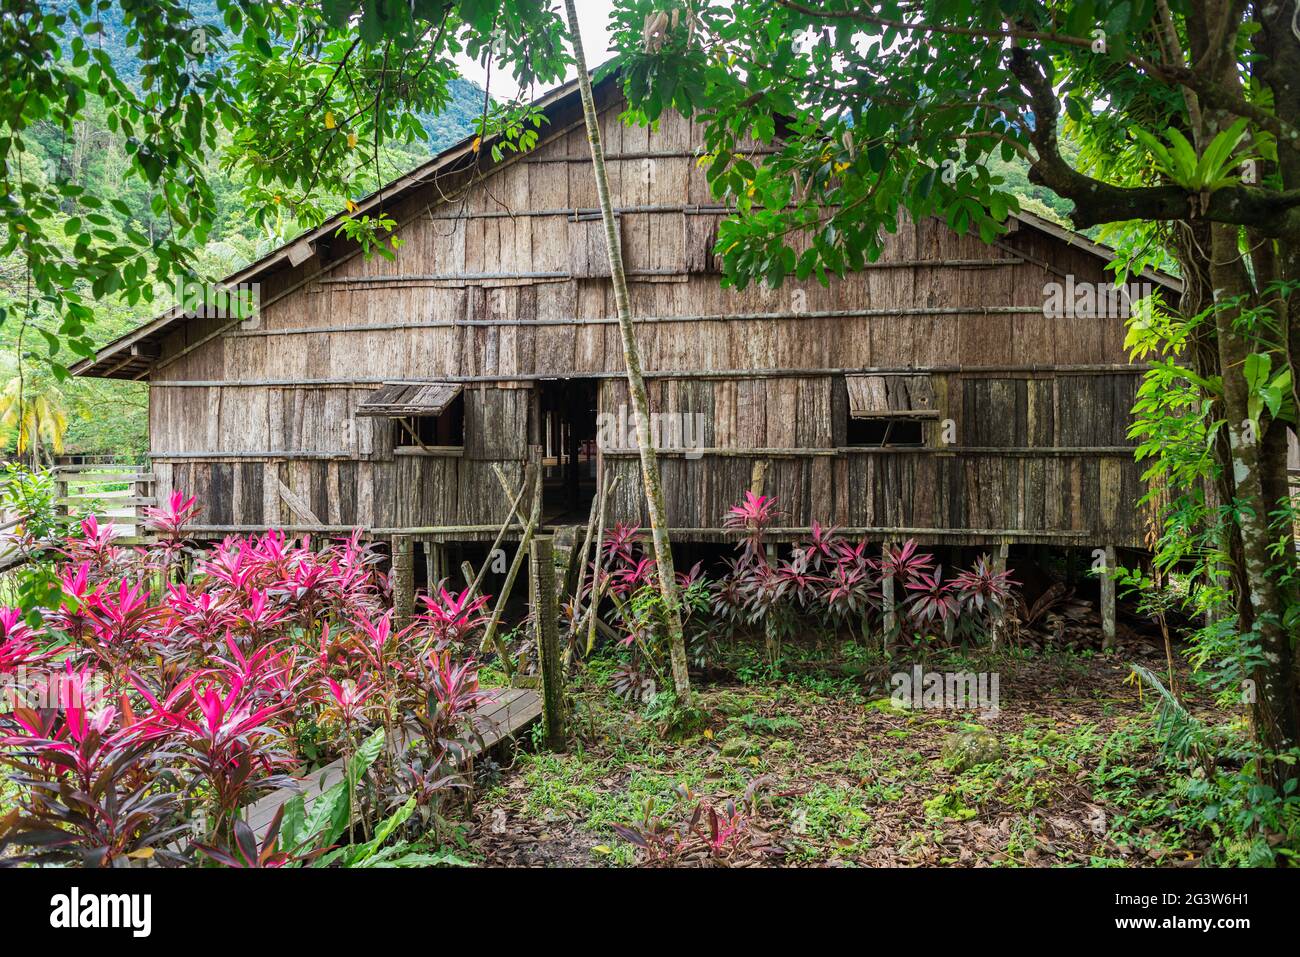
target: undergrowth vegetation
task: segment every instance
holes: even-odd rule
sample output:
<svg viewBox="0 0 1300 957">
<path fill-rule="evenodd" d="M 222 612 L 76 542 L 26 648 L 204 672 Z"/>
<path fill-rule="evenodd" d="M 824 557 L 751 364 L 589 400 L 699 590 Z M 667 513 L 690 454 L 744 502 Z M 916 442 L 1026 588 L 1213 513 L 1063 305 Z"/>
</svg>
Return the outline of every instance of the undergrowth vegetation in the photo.
<svg viewBox="0 0 1300 957">
<path fill-rule="evenodd" d="M 1024 655 L 1005 651 L 936 649 L 933 668 L 1001 670 L 1004 682 L 1003 708 L 994 720 L 974 712 L 902 708 L 882 695 L 883 676 L 900 665 L 876 650 L 849 657 L 862 670 L 792 668 L 700 690 L 697 704 L 709 717 L 696 732 L 665 740 L 647 706 L 630 703 L 617 692 L 618 656 L 611 648 L 583 664 L 575 691 L 575 743 L 567 754 L 518 754 L 514 770 L 483 795 L 473 811 L 480 824 L 472 847 L 487 863 L 671 866 L 961 865 L 966 866 L 1254 866 L 1292 862 L 1297 845 L 1294 823 L 1272 817 L 1248 767 L 1226 763 L 1209 776 L 1169 751 L 1149 694 L 1122 663 L 1058 652 Z M 949 737 L 976 727 L 997 733 L 1002 756 L 957 772 L 944 757 Z M 735 659 L 761 662 L 761 650 L 739 644 Z M 790 641 L 782 662 L 809 664 Z M 1213 703 L 1201 699 L 1197 709 L 1212 715 Z"/>
<path fill-rule="evenodd" d="M 436 586 L 408 627 L 396 627 L 382 554 L 354 537 L 319 543 L 270 532 L 196 549 L 186 533 L 197 504 L 179 493 L 149 514 L 150 544 L 123 546 L 94 516 L 61 517 L 38 475 L 6 486 L 25 511 L 16 545 L 34 558 L 8 577 L 0 622 L 0 762 L 6 770 L 0 824 L 0 862 L 370 867 L 519 861 L 518 831 L 542 826 L 565 863 L 633 865 L 1017 864 L 1292 864 L 1300 844 L 1300 804 L 1293 793 L 1261 782 L 1250 725 L 1192 647 L 1191 661 L 1122 664 L 1111 656 L 1025 648 L 997 637 L 1035 611 L 985 558 L 952 575 L 911 541 L 868 555 L 867 544 L 820 525 L 793 547 L 765 541 L 777 513 L 773 499 L 750 495 L 727 519 L 739 535 L 738 554 L 713 577 L 699 564 L 681 576 L 692 665 L 704 682 L 685 709 L 662 680 L 668 654 L 654 566 L 635 527 L 610 528 L 569 604 L 570 751 L 523 747 L 504 768 L 495 754 L 469 761 L 473 713 L 516 673 L 533 671 L 529 621 L 502 636 L 510 660 L 475 661 L 489 596 Z M 891 676 L 918 663 L 941 671 L 1002 673 L 1005 704 L 991 714 L 960 707 L 915 707 L 887 695 Z M 339 760 L 344 770 L 319 797 L 282 800 L 272 818 L 252 812 L 257 800 Z M 997 747 L 971 763 L 949 760 L 948 739 L 970 733 L 989 734 Z M 598 610 L 596 642 L 582 639 L 582 601 Z"/>
</svg>

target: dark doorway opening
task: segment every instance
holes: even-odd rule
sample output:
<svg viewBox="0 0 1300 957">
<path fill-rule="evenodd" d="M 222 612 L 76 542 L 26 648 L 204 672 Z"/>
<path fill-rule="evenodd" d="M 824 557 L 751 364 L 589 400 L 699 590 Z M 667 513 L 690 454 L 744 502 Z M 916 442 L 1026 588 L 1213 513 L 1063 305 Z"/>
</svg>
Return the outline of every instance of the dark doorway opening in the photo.
<svg viewBox="0 0 1300 957">
<path fill-rule="evenodd" d="M 541 381 L 538 392 L 539 431 L 538 440 L 542 447 L 543 481 L 542 521 L 546 524 L 581 524 L 586 522 L 596 492 L 597 380 L 576 378 Z"/>
</svg>

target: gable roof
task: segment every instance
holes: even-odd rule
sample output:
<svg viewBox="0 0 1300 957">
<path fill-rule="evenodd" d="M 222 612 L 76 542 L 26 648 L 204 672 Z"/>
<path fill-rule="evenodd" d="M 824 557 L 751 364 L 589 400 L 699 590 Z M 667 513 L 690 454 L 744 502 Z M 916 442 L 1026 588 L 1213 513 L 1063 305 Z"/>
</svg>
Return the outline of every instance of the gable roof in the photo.
<svg viewBox="0 0 1300 957">
<path fill-rule="evenodd" d="M 128 379 L 143 379 L 151 366 L 161 340 L 177 324 L 191 318 L 178 304 L 148 322 L 101 347 L 97 353 L 69 367 L 73 375 Z M 364 214 L 396 202 L 429 185 L 437 175 L 468 159 L 472 162 L 489 151 L 483 148 L 495 139 L 495 135 L 484 144 L 476 144 L 477 134 L 472 133 L 415 168 L 354 203 L 353 214 Z M 303 232 L 222 280 L 222 286 L 231 287 L 257 281 L 262 277 L 287 265 L 296 265 L 310 256 L 317 242 L 331 236 L 340 226 L 347 211 L 341 210 L 318 226 Z M 538 98 L 532 104 L 548 114 L 579 91 L 576 77 Z M 610 82 L 614 73 L 596 82 L 597 86 Z"/>
<path fill-rule="evenodd" d="M 93 355 L 70 366 L 72 375 L 135 380 L 146 378 L 158 356 L 162 339 L 180 324 L 193 318 L 178 305 L 103 346 Z M 354 204 L 353 214 L 363 214 L 383 208 L 431 185 L 437 175 L 453 170 L 462 162 L 467 166 L 480 161 L 491 153 L 483 144 L 476 143 L 477 135 L 472 133 L 404 175 L 383 186 Z M 303 263 L 316 252 L 317 244 L 335 234 L 347 213 L 342 210 L 316 227 L 305 231 L 222 280 L 222 285 L 231 288 L 258 281 L 268 274 Z M 1112 249 L 1030 212 L 1012 213 L 1010 218 L 1112 262 L 1116 255 Z M 532 103 L 550 118 L 580 93 L 576 78 L 557 87 Z M 1166 273 L 1148 269 L 1141 276 L 1176 292 L 1182 289 L 1181 279 Z M 613 69 L 593 84 L 602 89 L 617 79 L 619 72 Z M 607 63 L 592 69 L 594 75 L 606 70 Z M 333 260 L 322 267 L 321 273 L 333 267 Z M 230 319 L 232 325 L 243 319 Z"/>
</svg>

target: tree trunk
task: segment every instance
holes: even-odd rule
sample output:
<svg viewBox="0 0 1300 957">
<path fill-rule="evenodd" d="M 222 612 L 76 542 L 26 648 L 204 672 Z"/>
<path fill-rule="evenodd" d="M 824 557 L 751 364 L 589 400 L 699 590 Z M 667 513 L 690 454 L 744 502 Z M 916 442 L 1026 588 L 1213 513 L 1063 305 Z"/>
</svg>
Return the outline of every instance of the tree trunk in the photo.
<svg viewBox="0 0 1300 957">
<path fill-rule="evenodd" d="M 1253 293 L 1238 244 L 1238 230 L 1235 226 L 1216 224 L 1212 227 L 1211 272 L 1218 307 L 1216 313 L 1220 368 L 1224 370 L 1223 385 L 1226 426 L 1229 436 L 1244 564 L 1241 571 L 1254 619 L 1254 629 L 1265 664 L 1256 671 L 1253 710 L 1258 739 L 1268 753 L 1286 751 L 1300 744 L 1300 719 L 1292 677 L 1293 653 L 1284 620 L 1288 602 L 1285 571 L 1294 564 L 1294 551 L 1288 547 L 1280 557 L 1269 553 L 1274 537 L 1269 515 L 1279 504 L 1269 496 L 1285 485 L 1285 437 L 1279 462 L 1277 435 L 1252 434 L 1247 407 L 1247 383 L 1241 370 L 1246 357 L 1255 351 L 1247 337 L 1250 331 L 1237 328 L 1241 310 L 1225 301 Z M 1274 761 L 1260 773 L 1273 782 L 1300 775 L 1298 768 Z M 1258 430 L 1263 433 L 1285 430 L 1283 423 L 1268 420 L 1266 412 Z"/>
<path fill-rule="evenodd" d="M 633 404 L 643 483 L 645 488 L 659 587 L 664 603 L 673 678 L 677 697 L 683 706 L 689 701 L 690 691 L 687 658 L 670 544 L 667 531 L 668 523 L 656 453 L 650 429 L 650 410 L 630 308 L 626 279 L 611 201 L 593 93 L 585 58 L 574 0 L 564 0 L 582 99 L 585 123 L 592 155 L 593 169 L 604 227 L 630 396 Z"/>
</svg>

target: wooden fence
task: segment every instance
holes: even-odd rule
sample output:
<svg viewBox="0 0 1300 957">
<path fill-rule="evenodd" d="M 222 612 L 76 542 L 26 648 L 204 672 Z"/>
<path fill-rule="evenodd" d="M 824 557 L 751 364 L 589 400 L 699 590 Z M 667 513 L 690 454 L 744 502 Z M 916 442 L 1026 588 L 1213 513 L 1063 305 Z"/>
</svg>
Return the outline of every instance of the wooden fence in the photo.
<svg viewBox="0 0 1300 957">
<path fill-rule="evenodd" d="M 157 504 L 154 494 L 155 477 L 147 466 L 133 463 L 100 462 L 91 464 L 67 464 L 54 466 L 56 493 L 61 510 L 75 514 L 93 513 L 102 521 L 107 521 L 113 526 L 115 539 L 138 539 L 144 536 L 144 509 Z"/>
</svg>

